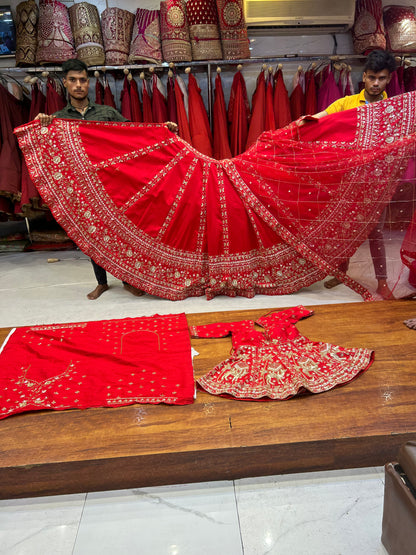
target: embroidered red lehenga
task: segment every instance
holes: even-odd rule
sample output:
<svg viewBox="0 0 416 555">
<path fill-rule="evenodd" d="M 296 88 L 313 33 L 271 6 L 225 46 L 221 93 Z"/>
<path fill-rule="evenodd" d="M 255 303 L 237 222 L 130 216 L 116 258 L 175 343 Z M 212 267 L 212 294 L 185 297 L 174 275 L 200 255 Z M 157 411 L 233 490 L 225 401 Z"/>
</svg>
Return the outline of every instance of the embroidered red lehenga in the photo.
<svg viewBox="0 0 416 555">
<path fill-rule="evenodd" d="M 352 257 L 364 242 L 392 197 L 415 151 L 416 93 L 412 92 L 384 101 L 332 115 L 299 127 L 294 123 L 282 129 L 264 133 L 250 149 L 233 159 L 215 160 L 200 153 L 162 125 L 56 120 L 44 129 L 36 122 L 19 127 L 16 132 L 33 180 L 55 217 L 81 249 L 112 274 L 152 294 L 173 300 L 205 294 L 209 298 L 219 295 L 289 294 L 322 279 L 327 275 L 334 275 L 367 299 L 372 298 L 371 287 L 365 280 L 353 279 L 354 264 L 350 264 L 349 276 L 338 270 L 339 264 Z M 370 256 L 365 265 L 371 267 Z"/>
</svg>

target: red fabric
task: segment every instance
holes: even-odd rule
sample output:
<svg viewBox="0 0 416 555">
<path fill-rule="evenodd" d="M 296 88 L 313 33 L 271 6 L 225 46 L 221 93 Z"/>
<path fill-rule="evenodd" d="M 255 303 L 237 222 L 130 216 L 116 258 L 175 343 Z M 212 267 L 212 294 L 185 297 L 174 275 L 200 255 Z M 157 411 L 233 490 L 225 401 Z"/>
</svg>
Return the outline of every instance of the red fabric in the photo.
<svg viewBox="0 0 416 555">
<path fill-rule="evenodd" d="M 176 81 L 174 85 L 174 89 L 176 105 L 177 114 L 178 122 L 178 133 L 180 137 L 188 143 L 192 144 L 191 136 L 190 132 L 189 123 L 184 103 L 184 96 L 182 91 L 177 81 Z"/>
<path fill-rule="evenodd" d="M 193 402 L 194 386 L 190 339 L 185 314 L 147 317 L 25 327 L 16 329 L 4 345 L 0 357 L 0 418 L 27 411 L 47 409 L 60 410 L 73 408 L 110 407 L 141 403 L 189 404 Z"/>
<path fill-rule="evenodd" d="M 278 69 L 274 76 L 275 83 L 274 92 L 274 100 L 273 98 L 274 105 L 275 123 L 277 129 L 284 127 L 292 121 L 290 107 L 290 103 L 288 94 L 283 78 L 282 70 Z"/>
<path fill-rule="evenodd" d="M 213 154 L 214 158 L 219 159 L 231 158 L 231 152 L 229 142 L 227 116 L 224 96 L 221 77 L 218 72 L 215 79 L 215 94 L 213 110 Z"/>
<path fill-rule="evenodd" d="M 244 152 L 247 140 L 249 119 L 250 115 L 250 109 L 247 94 L 246 85 L 243 77 L 241 71 L 237 71 L 234 76 L 230 93 L 230 97 L 228 107 L 227 114 L 229 126 L 230 148 L 233 156 L 236 156 Z"/>
<path fill-rule="evenodd" d="M 152 93 L 152 121 L 155 123 L 163 123 L 167 121 L 167 109 L 166 100 L 159 88 L 158 78 L 156 74 L 153 74 L 152 79 L 153 84 Z"/>
<path fill-rule="evenodd" d="M 210 157 L 213 155 L 212 144 L 212 136 L 205 106 L 201 94 L 201 90 L 194 76 L 190 72 L 188 78 L 189 122 L 192 144 L 198 151 Z"/>
<path fill-rule="evenodd" d="M 144 78 L 142 81 L 142 96 L 143 118 L 143 122 L 150 123 L 154 122 L 153 121 L 152 109 L 152 105 L 150 97 L 148 93 L 146 80 Z"/>
<path fill-rule="evenodd" d="M 249 150 L 234 159 L 216 161 L 198 153 L 164 126 L 56 119 L 45 129 L 37 121 L 15 130 L 35 183 L 57 220 L 79 247 L 113 275 L 153 294 L 172 299 L 206 294 L 210 298 L 219 294 L 252 296 L 256 294 L 287 294 L 320 280 L 329 274 L 338 277 L 366 298 L 371 298 L 368 289 L 340 271 L 338 266 L 353 254 L 376 225 L 413 155 L 416 141 L 416 91 L 358 108 L 330 115 L 300 127 L 295 124 L 273 132 L 265 132 Z"/>
<path fill-rule="evenodd" d="M 131 105 L 130 94 L 130 85 L 126 74 L 124 77 L 123 87 L 120 98 L 121 109 L 120 111 L 123 116 L 130 121 L 132 121 Z"/>
<path fill-rule="evenodd" d="M 130 91 L 131 113 L 131 121 L 138 122 L 143 122 L 143 117 L 141 105 L 139 95 L 137 83 L 133 77 L 130 82 Z"/>
<path fill-rule="evenodd" d="M 252 98 L 252 106 L 251 115 L 247 138 L 246 145 L 247 150 L 257 139 L 265 129 L 265 106 L 266 86 L 263 68 L 257 78 L 257 85 Z"/>
<path fill-rule="evenodd" d="M 386 47 L 386 36 L 383 21 L 382 4 L 382 0 L 356 0 L 355 15 L 354 24 L 352 30 L 352 34 L 354 50 L 355 54 L 367 54 L 375 49 L 380 49 L 384 50 Z"/>
<path fill-rule="evenodd" d="M 229 395 L 239 399 L 259 399 L 266 398 L 282 400 L 303 392 L 320 393 L 350 381 L 369 368 L 373 360 L 373 351 L 363 348 L 347 348 L 320 342 L 314 342 L 301 335 L 295 326 L 296 322 L 313 314 L 312 310 L 300 306 L 282 311 L 272 313 L 262 317 L 256 321 L 244 321 L 191 327 L 190 332 L 196 337 L 215 338 L 232 335 L 232 356 L 216 366 L 198 380 L 198 384 L 209 393 L 220 395 Z M 264 329 L 255 328 L 255 323 Z"/>
</svg>

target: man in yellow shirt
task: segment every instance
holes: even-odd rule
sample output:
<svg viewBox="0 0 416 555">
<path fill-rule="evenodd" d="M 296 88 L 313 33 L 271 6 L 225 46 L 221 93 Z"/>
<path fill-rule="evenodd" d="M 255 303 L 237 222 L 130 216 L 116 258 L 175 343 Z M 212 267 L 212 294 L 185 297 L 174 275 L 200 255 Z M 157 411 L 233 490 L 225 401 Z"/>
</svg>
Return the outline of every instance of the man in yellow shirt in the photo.
<svg viewBox="0 0 416 555">
<path fill-rule="evenodd" d="M 314 115 L 317 119 L 333 113 L 359 107 L 365 104 L 379 101 L 388 98 L 385 89 L 390 80 L 392 72 L 396 70 L 396 61 L 392 54 L 388 52 L 380 50 L 372 51 L 368 57 L 365 65 L 362 79 L 364 86 L 360 93 L 344 97 L 335 101 L 323 111 Z M 384 210 L 379 222 L 373 231 L 369 234 L 369 244 L 376 277 L 378 284 L 376 292 L 385 299 L 394 299 L 393 294 L 387 283 L 387 274 L 385 249 L 383 237 L 383 229 L 386 216 L 386 210 Z M 324 283 L 326 288 L 331 288 L 341 283 L 337 278 L 333 278 Z M 348 260 L 340 265 L 340 269 L 345 272 L 348 270 L 349 263 Z"/>
</svg>

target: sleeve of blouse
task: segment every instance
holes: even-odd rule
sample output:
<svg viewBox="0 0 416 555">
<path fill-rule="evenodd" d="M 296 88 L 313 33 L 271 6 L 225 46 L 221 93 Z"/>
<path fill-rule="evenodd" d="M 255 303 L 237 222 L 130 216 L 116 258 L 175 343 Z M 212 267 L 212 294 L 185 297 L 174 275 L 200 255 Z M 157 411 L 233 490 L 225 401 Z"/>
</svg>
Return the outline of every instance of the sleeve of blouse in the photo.
<svg viewBox="0 0 416 555">
<path fill-rule="evenodd" d="M 229 335 L 234 331 L 244 328 L 253 328 L 253 321 L 238 321 L 240 322 L 223 323 L 223 322 L 204 325 L 196 326 L 190 326 L 190 333 L 192 337 L 199 338 L 218 338 L 225 337 Z"/>
<path fill-rule="evenodd" d="M 274 323 L 281 322 L 288 322 L 295 323 L 304 318 L 313 315 L 313 310 L 306 309 L 306 308 L 300 305 L 299 306 L 287 309 L 277 312 L 272 312 L 260 318 L 255 322 L 264 327 L 267 327 L 267 323 L 274 322 Z"/>
</svg>

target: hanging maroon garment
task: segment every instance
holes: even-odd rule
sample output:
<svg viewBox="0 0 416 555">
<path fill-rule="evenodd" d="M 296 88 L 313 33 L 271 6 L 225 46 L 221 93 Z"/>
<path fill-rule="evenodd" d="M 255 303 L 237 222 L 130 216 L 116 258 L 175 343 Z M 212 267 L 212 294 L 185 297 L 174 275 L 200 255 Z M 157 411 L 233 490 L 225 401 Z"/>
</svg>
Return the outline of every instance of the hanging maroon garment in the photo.
<svg viewBox="0 0 416 555">
<path fill-rule="evenodd" d="M 14 97 L 4 86 L 0 84 L 0 137 L 1 141 L 0 148 L 0 195 L 5 196 L 13 200 L 19 200 L 21 192 L 21 171 L 22 163 L 20 151 L 15 137 L 13 133 L 13 129 L 27 120 L 28 114 L 25 104 Z"/>
<path fill-rule="evenodd" d="M 104 103 L 104 88 L 99 78 L 97 77 L 96 76 L 95 91 L 95 103 L 98 104 L 103 105 Z"/>
<path fill-rule="evenodd" d="M 266 86 L 263 68 L 258 75 L 256 88 L 252 98 L 252 104 L 251 115 L 245 149 L 248 149 L 257 139 L 265 129 L 265 106 Z"/>
<path fill-rule="evenodd" d="M 0 359 L 1 372 L 0 377 L 0 419 L 21 412 L 46 409 L 61 410 L 74 408 L 83 409 L 94 407 L 115 407 L 138 403 L 183 405 L 192 403 L 194 398 L 194 384 L 190 341 L 185 314 L 172 315 L 47 325 L 24 327 L 13 330 L 3 344 Z"/>
<path fill-rule="evenodd" d="M 172 74 L 168 75 L 167 84 L 167 115 L 168 121 L 178 123 L 178 118 L 177 114 L 174 87 L 175 86 L 173 76 Z"/>
<path fill-rule="evenodd" d="M 127 75 L 124 76 L 123 88 L 121 92 L 120 101 L 120 105 L 121 107 L 120 112 L 127 120 L 132 121 L 131 105 L 130 96 L 130 84 L 127 78 Z"/>
<path fill-rule="evenodd" d="M 274 113 L 273 100 L 273 96 L 274 92 L 273 87 L 273 79 L 270 73 L 269 74 L 267 80 L 265 102 L 265 130 L 275 130 L 276 128 Z"/>
<path fill-rule="evenodd" d="M 174 89 L 178 122 L 178 135 L 189 144 L 192 144 L 191 135 L 190 131 L 188 118 L 184 102 L 184 95 L 178 82 L 178 78 L 175 80 Z"/>
<path fill-rule="evenodd" d="M 143 77 L 142 82 L 142 96 L 143 118 L 143 122 L 148 123 L 152 123 L 153 121 L 152 110 L 152 105 L 150 97 L 148 93 L 147 84 L 145 79 Z"/>
<path fill-rule="evenodd" d="M 152 89 L 152 121 L 155 123 L 163 123 L 167 121 L 167 107 L 166 100 L 164 95 L 160 89 L 162 85 L 159 79 L 156 74 L 153 74 L 152 79 L 153 86 Z"/>
<path fill-rule="evenodd" d="M 130 92 L 131 114 L 131 121 L 138 122 L 142 122 L 143 120 L 142 110 L 139 95 L 137 83 L 133 77 L 132 77 L 130 81 Z"/>
<path fill-rule="evenodd" d="M 232 155 L 235 156 L 244 152 L 247 140 L 249 119 L 250 115 L 250 110 L 244 78 L 239 70 L 235 74 L 233 79 L 227 113 L 229 128 L 230 146 Z"/>
<path fill-rule="evenodd" d="M 208 298 L 219 295 L 289 294 L 333 274 L 368 300 L 374 287 L 342 272 L 338 266 L 353 255 L 372 231 L 402 178 L 416 147 L 416 91 L 327 116 L 299 127 L 295 123 L 277 131 L 264 133 L 248 151 L 233 159 L 217 161 L 200 154 L 163 125 L 151 125 L 56 119 L 46 128 L 36 121 L 15 130 L 35 183 L 54 216 L 80 248 L 114 276 L 150 293 L 173 300 L 206 294 Z"/>
<path fill-rule="evenodd" d="M 228 135 L 228 128 L 226 108 L 220 73 L 217 73 L 215 80 L 215 87 L 213 113 L 213 157 L 217 159 L 222 159 L 231 158 L 231 153 Z"/>
<path fill-rule="evenodd" d="M 48 77 L 47 84 L 47 89 L 45 111 L 48 114 L 52 114 L 59 110 L 63 109 L 67 103 L 64 98 L 63 95 L 58 92 L 56 88 L 56 84 L 54 80 Z"/>
<path fill-rule="evenodd" d="M 202 338 L 218 338 L 232 335 L 232 349 L 230 358 L 218 364 L 209 372 L 197 380 L 199 385 L 211 394 L 229 396 L 239 399 L 259 400 L 265 398 L 276 400 L 284 400 L 306 391 L 313 393 L 320 393 L 350 381 L 369 368 L 373 361 L 373 351 L 365 348 L 346 348 L 321 342 L 314 342 L 299 333 L 295 325 L 301 319 L 312 315 L 313 311 L 299 306 L 278 312 L 272 312 L 254 321 L 247 320 L 228 323 L 219 323 L 190 327 L 191 336 Z M 262 327 L 262 331 L 255 328 L 255 324 Z"/>
<path fill-rule="evenodd" d="M 286 126 L 292 121 L 291 117 L 289 96 L 286 87 L 284 83 L 282 71 L 280 68 L 275 72 L 274 79 L 275 83 L 274 92 L 274 109 L 276 128 L 278 129 Z"/>
<path fill-rule="evenodd" d="M 397 70 L 392 72 L 390 81 L 387 85 L 386 88 L 386 92 L 389 98 L 390 97 L 395 96 L 404 92 L 401 85 L 399 80 L 399 76 Z"/>
<path fill-rule="evenodd" d="M 116 108 L 114 97 L 112 92 L 108 81 L 106 77 L 104 87 L 104 104 L 110 106 L 114 108 Z"/>
<path fill-rule="evenodd" d="M 411 223 L 408 228 L 404 239 L 402 245 L 400 252 L 403 263 L 408 267 L 409 271 L 409 275 L 408 280 L 410 285 L 414 288 L 416 288 L 416 212 L 415 210 Z"/>
<path fill-rule="evenodd" d="M 406 93 L 407 92 L 408 92 L 416 90 L 416 66 L 409 66 L 404 69 L 403 77 L 403 81 Z"/>
<path fill-rule="evenodd" d="M 315 81 L 314 70 L 313 68 L 306 71 L 305 76 L 305 106 L 304 108 L 305 114 L 314 114 L 318 112 L 317 101 L 317 97 L 316 86 Z"/>
<path fill-rule="evenodd" d="M 188 73 L 188 80 L 189 126 L 191 135 L 192 145 L 200 152 L 208 156 L 212 157 L 213 153 L 212 146 L 212 136 L 205 106 L 201 94 L 201 90 L 195 78 L 192 73 Z"/>
<path fill-rule="evenodd" d="M 298 69 L 297 73 L 294 79 L 294 87 L 292 92 L 290 96 L 290 104 L 291 116 L 292 120 L 296 120 L 300 117 L 305 114 L 305 96 L 303 88 L 303 82 L 304 80 L 303 71 Z"/>
</svg>

